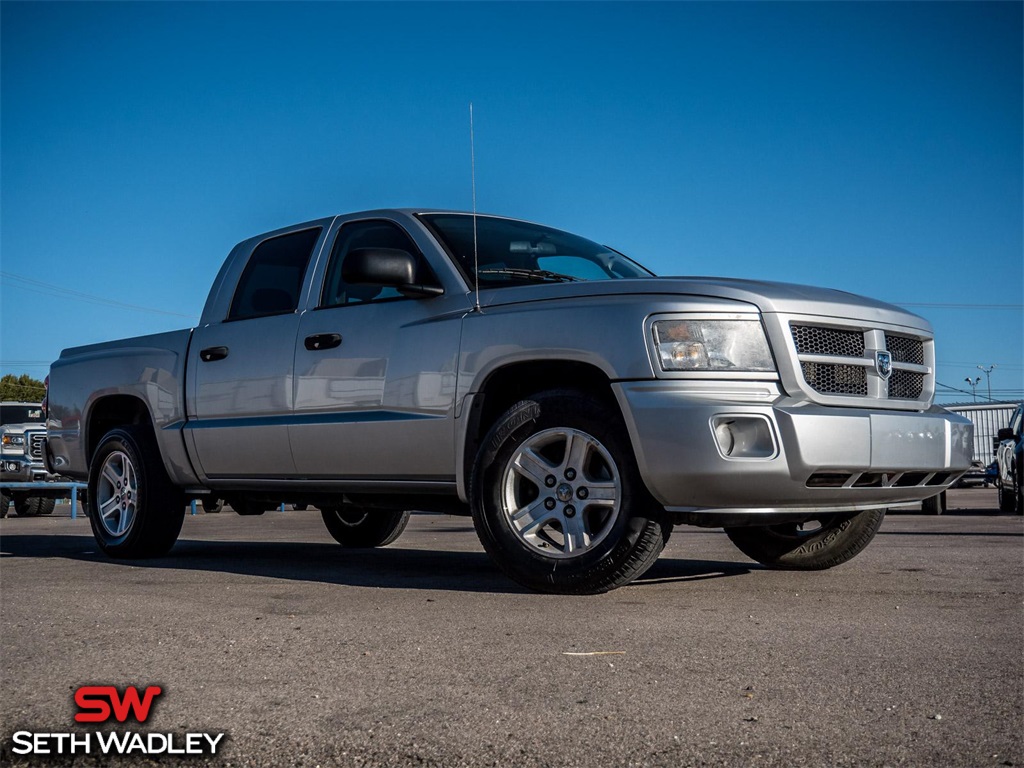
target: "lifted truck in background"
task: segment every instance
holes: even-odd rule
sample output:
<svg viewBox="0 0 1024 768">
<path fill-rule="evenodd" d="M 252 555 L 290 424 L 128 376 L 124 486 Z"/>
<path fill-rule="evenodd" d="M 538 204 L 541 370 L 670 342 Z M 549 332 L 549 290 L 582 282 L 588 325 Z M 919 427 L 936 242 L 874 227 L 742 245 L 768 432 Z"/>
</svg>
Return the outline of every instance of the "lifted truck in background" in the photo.
<svg viewBox="0 0 1024 768">
<path fill-rule="evenodd" d="M 52 495 L 41 489 L 21 490 L 8 484 L 36 483 L 54 480 L 55 476 L 46 470 L 43 460 L 43 448 L 46 435 L 46 426 L 43 406 L 39 403 L 14 401 L 3 401 L 0 405 L 0 518 L 6 517 L 12 502 L 16 514 L 20 516 L 35 516 L 53 513 L 56 498 L 66 494 L 56 492 Z"/>
<path fill-rule="evenodd" d="M 317 505 L 332 536 L 345 547 L 383 546 L 401 535 L 412 509 L 470 515 L 485 550 L 507 575 L 533 590 L 595 594 L 629 583 L 653 564 L 676 524 L 723 528 L 742 553 L 773 568 L 826 569 L 853 558 L 872 540 L 889 506 L 914 505 L 945 490 L 971 466 L 971 422 L 933 405 L 936 360 L 929 322 L 896 306 L 838 291 L 769 282 L 712 278 L 660 278 L 613 249 L 556 229 L 502 217 L 406 209 L 363 212 L 310 221 L 246 240 L 232 250 L 214 282 L 197 328 L 65 350 L 51 368 L 46 458 L 53 472 L 88 481 L 89 517 L 99 546 L 111 557 L 160 556 L 174 546 L 188 497 L 224 498 L 240 514 L 259 514 L 284 501 Z"/>
</svg>

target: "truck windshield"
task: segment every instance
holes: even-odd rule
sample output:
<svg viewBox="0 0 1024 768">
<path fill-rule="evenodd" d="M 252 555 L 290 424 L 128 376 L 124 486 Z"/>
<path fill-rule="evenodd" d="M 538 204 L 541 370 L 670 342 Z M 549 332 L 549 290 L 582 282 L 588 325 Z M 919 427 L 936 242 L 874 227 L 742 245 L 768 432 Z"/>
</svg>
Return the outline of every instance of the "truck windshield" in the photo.
<svg viewBox="0 0 1024 768">
<path fill-rule="evenodd" d="M 652 273 L 627 257 L 611 249 L 573 234 L 531 223 L 490 216 L 476 216 L 476 235 L 479 284 L 483 287 L 496 287 L 538 282 L 556 282 L 651 277 Z M 470 214 L 446 214 L 422 214 L 420 218 L 455 259 L 470 283 L 474 283 L 474 217 Z"/>
<path fill-rule="evenodd" d="M 0 407 L 0 425 L 14 424 L 35 423 L 43 422 L 43 413 L 41 405 L 25 404 L 2 404 Z"/>
</svg>

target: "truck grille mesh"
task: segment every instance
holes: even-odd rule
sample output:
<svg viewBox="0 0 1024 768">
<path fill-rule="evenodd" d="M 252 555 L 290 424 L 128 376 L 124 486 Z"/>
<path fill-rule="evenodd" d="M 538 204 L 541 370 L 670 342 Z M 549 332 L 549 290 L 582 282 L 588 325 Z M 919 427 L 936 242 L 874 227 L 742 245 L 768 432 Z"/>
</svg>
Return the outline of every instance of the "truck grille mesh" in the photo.
<svg viewBox="0 0 1024 768">
<path fill-rule="evenodd" d="M 891 352 L 893 361 L 920 365 L 924 365 L 924 345 L 920 340 L 908 337 L 885 334 L 886 348 Z"/>
<path fill-rule="evenodd" d="M 916 372 L 894 369 L 889 380 L 889 398 L 915 400 L 921 397 L 924 385 L 924 375 Z"/>
<path fill-rule="evenodd" d="M 930 339 L 892 332 L 868 325 L 860 328 L 852 327 L 847 323 L 832 325 L 836 321 L 822 316 L 806 322 L 789 322 L 789 329 L 803 381 L 800 385 L 808 395 L 847 398 L 863 398 L 866 402 L 881 405 L 880 401 L 891 401 L 890 407 L 905 408 L 911 403 L 922 403 L 931 399 L 934 371 L 927 363 L 931 355 Z M 878 352 L 887 351 L 891 359 L 891 374 L 882 376 L 883 357 L 880 361 Z"/>
<path fill-rule="evenodd" d="M 862 332 L 806 325 L 800 325 L 792 324 L 791 330 L 798 354 L 810 354 L 843 357 L 863 357 L 865 349 L 864 336 Z"/>
<path fill-rule="evenodd" d="M 865 367 L 858 366 L 824 363 L 802 362 L 801 367 L 804 378 L 811 387 L 822 394 L 856 395 L 867 396 L 867 384 Z"/>
</svg>

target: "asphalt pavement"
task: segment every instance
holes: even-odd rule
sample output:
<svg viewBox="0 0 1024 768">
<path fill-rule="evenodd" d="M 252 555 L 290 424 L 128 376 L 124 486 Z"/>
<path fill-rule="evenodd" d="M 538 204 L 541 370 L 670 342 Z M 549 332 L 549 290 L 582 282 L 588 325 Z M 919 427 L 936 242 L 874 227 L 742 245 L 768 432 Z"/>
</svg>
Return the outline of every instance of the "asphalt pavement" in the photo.
<svg viewBox="0 0 1024 768">
<path fill-rule="evenodd" d="M 720 531 L 679 527 L 657 565 L 637 584 L 595 598 L 541 595 L 523 591 L 491 566 L 466 519 L 416 514 L 404 536 L 384 550 L 344 550 L 332 541 L 315 510 L 240 517 L 229 511 L 186 517 L 180 540 L 166 559 L 115 563 L 98 552 L 86 519 L 71 520 L 67 504 L 49 517 L 0 520 L 0 760 L 3 765 L 107 765 L 112 758 L 93 755 L 65 759 L 14 754 L 14 732 L 76 732 L 74 691 L 87 683 L 162 687 L 143 731 L 226 733 L 215 757 L 125 757 L 116 765 L 345 766 L 580 766 L 1024 766 L 1024 518 L 997 513 L 991 488 L 954 491 L 944 516 L 891 514 L 868 549 L 848 564 L 821 573 L 769 571 L 746 559 Z"/>
</svg>

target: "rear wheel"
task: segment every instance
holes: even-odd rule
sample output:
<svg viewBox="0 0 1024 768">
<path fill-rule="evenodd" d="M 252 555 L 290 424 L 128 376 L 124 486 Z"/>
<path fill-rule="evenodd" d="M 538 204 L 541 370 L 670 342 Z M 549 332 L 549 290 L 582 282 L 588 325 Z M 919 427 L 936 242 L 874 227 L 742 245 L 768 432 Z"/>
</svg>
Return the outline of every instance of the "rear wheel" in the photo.
<svg viewBox="0 0 1024 768">
<path fill-rule="evenodd" d="M 824 570 L 846 562 L 861 552 L 875 536 L 885 516 L 885 509 L 843 515 L 827 516 L 798 523 L 787 523 L 770 526 L 755 526 L 724 529 L 731 541 L 750 558 L 772 568 L 795 570 Z"/>
<path fill-rule="evenodd" d="M 88 495 L 90 503 L 89 517 L 95 538 L 103 551 L 112 557 L 123 558 L 155 557 L 165 554 L 175 543 L 184 519 L 184 498 L 167 476 L 151 433 L 146 427 L 128 426 L 112 430 L 103 437 L 91 461 Z"/>
<path fill-rule="evenodd" d="M 19 493 L 14 495 L 14 504 L 15 510 L 18 516 L 26 517 L 52 514 L 55 507 L 55 499 L 49 498 L 34 497 Z"/>
<path fill-rule="evenodd" d="M 929 515 L 941 515 L 946 511 L 947 505 L 947 497 L 944 490 L 942 493 L 922 501 L 922 513 Z"/>
<path fill-rule="evenodd" d="M 347 548 L 370 548 L 386 546 L 396 540 L 407 526 L 411 513 L 407 511 L 371 510 L 352 504 L 346 504 L 340 507 L 326 507 L 321 512 L 322 518 L 329 532 L 338 543 Z"/>
<path fill-rule="evenodd" d="M 542 393 L 516 404 L 496 421 L 483 443 L 475 462 L 470 485 L 471 508 L 477 533 L 488 554 L 510 578 L 533 590 L 565 594 L 590 594 L 603 592 L 625 585 L 645 572 L 656 560 L 672 530 L 641 480 L 627 435 L 618 412 L 587 393 L 563 390 Z"/>
<path fill-rule="evenodd" d="M 204 512 L 208 514 L 214 514 L 219 513 L 222 511 L 224 504 L 224 500 L 217 498 L 206 498 L 204 497 L 201 502 Z"/>
</svg>

